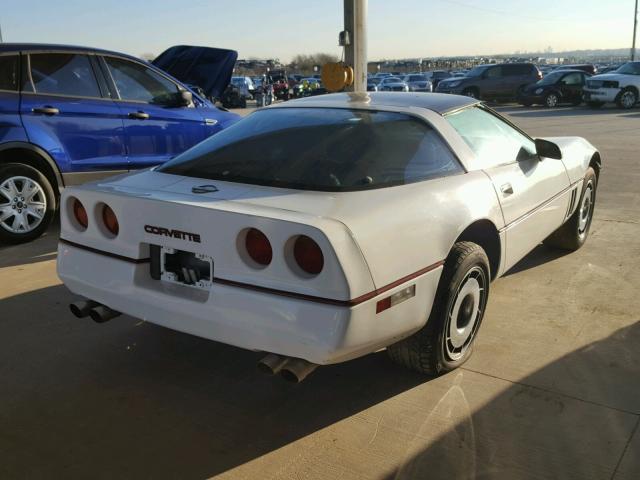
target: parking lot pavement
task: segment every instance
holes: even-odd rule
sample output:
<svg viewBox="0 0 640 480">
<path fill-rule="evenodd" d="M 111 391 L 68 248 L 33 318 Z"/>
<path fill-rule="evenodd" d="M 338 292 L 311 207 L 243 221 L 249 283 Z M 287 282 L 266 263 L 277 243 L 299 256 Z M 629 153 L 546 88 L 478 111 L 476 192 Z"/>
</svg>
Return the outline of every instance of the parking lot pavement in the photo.
<svg viewBox="0 0 640 480">
<path fill-rule="evenodd" d="M 120 317 L 102 326 L 72 317 L 66 306 L 73 298 L 55 275 L 56 228 L 32 244 L 0 248 L 0 478 L 164 478 L 197 479 L 218 476 L 231 479 L 348 479 L 499 478 L 503 479 L 640 479 L 640 227 L 639 111 L 498 107 L 517 124 L 537 136 L 581 135 L 601 149 L 604 164 L 590 240 L 581 251 L 566 255 L 540 246 L 494 285 L 474 356 L 463 368 L 434 380 L 392 366 L 383 351 L 345 364 L 320 368 L 299 386 L 259 374 L 254 366 L 261 355 L 167 330 L 129 317 Z"/>
</svg>

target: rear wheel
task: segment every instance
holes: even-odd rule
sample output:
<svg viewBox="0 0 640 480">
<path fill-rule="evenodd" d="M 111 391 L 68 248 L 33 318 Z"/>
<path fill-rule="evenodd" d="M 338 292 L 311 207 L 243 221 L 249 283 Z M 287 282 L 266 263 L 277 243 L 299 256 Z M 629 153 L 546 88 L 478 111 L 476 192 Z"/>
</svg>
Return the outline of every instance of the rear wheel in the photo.
<svg viewBox="0 0 640 480">
<path fill-rule="evenodd" d="M 585 176 L 581 193 L 577 209 L 567 221 L 562 226 L 546 239 L 544 240 L 544 244 L 551 247 L 574 251 L 580 248 L 585 243 L 589 233 L 595 205 L 597 182 L 597 178 L 594 169 L 589 167 Z"/>
<path fill-rule="evenodd" d="M 411 336 L 387 348 L 388 354 L 393 361 L 409 369 L 432 375 L 439 375 L 459 367 L 470 357 L 476 335 L 482 321 L 489 293 L 490 271 L 488 258 L 480 246 L 471 242 L 460 242 L 455 244 L 446 261 L 429 318 L 425 326 Z"/>
<path fill-rule="evenodd" d="M 31 166 L 15 163 L 11 163 L 0 166 L 0 241 L 7 243 L 23 243 L 33 240 L 44 233 L 52 221 L 55 211 L 55 198 L 53 189 L 48 179 L 40 172 Z"/>
</svg>

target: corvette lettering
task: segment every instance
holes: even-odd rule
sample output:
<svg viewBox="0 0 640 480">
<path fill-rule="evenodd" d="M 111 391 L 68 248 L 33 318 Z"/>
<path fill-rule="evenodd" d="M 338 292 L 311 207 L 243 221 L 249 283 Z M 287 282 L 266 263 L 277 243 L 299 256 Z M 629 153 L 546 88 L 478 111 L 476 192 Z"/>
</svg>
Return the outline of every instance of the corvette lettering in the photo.
<svg viewBox="0 0 640 480">
<path fill-rule="evenodd" d="M 201 239 L 200 234 L 198 234 L 167 228 L 148 225 L 145 225 L 144 229 L 147 233 L 164 236 L 171 237 L 183 240 L 186 240 L 197 243 L 201 243 Z"/>
</svg>

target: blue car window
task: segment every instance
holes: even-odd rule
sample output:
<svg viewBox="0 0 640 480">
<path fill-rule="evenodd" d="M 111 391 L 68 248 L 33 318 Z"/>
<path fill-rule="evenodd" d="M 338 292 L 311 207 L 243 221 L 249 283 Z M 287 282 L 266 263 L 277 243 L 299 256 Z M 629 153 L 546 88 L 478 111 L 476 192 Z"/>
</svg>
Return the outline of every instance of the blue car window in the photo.
<svg viewBox="0 0 640 480">
<path fill-rule="evenodd" d="M 136 101 L 161 105 L 175 102 L 175 95 L 179 90 L 176 84 L 148 67 L 137 63 L 114 57 L 105 57 L 105 59 L 121 99 L 131 101 Z"/>
<path fill-rule="evenodd" d="M 6 90 L 13 91 L 17 90 L 18 55 L 4 55 L 0 57 L 0 90 Z"/>
<path fill-rule="evenodd" d="M 33 81 L 33 86 L 36 93 L 64 95 L 82 97 L 102 97 L 91 65 L 87 55 L 59 53 L 30 54 L 31 77 Z"/>
</svg>

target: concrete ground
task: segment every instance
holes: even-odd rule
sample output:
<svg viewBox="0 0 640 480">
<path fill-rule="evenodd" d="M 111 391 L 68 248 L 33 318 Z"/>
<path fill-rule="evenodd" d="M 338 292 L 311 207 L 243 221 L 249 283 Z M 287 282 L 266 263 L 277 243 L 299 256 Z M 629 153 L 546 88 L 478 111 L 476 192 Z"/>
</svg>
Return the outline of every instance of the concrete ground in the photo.
<svg viewBox="0 0 640 480">
<path fill-rule="evenodd" d="M 72 317 L 66 306 L 74 299 L 55 276 L 56 229 L 28 246 L 0 247 L 0 479 L 105 478 L 201 479 L 216 476 L 232 479 L 578 479 L 640 479 L 640 259 L 640 111 L 523 108 L 500 107 L 511 119 L 534 135 L 581 135 L 600 148 L 605 164 L 598 192 L 597 210 L 588 244 L 577 253 L 565 254 L 540 246 L 493 286 L 489 306 L 473 357 L 463 368 L 434 380 L 391 365 L 383 351 L 345 364 L 321 368 L 299 386 L 260 374 L 254 366 L 261 355 L 167 330 L 132 318 L 122 316 L 102 326 Z"/>
</svg>

